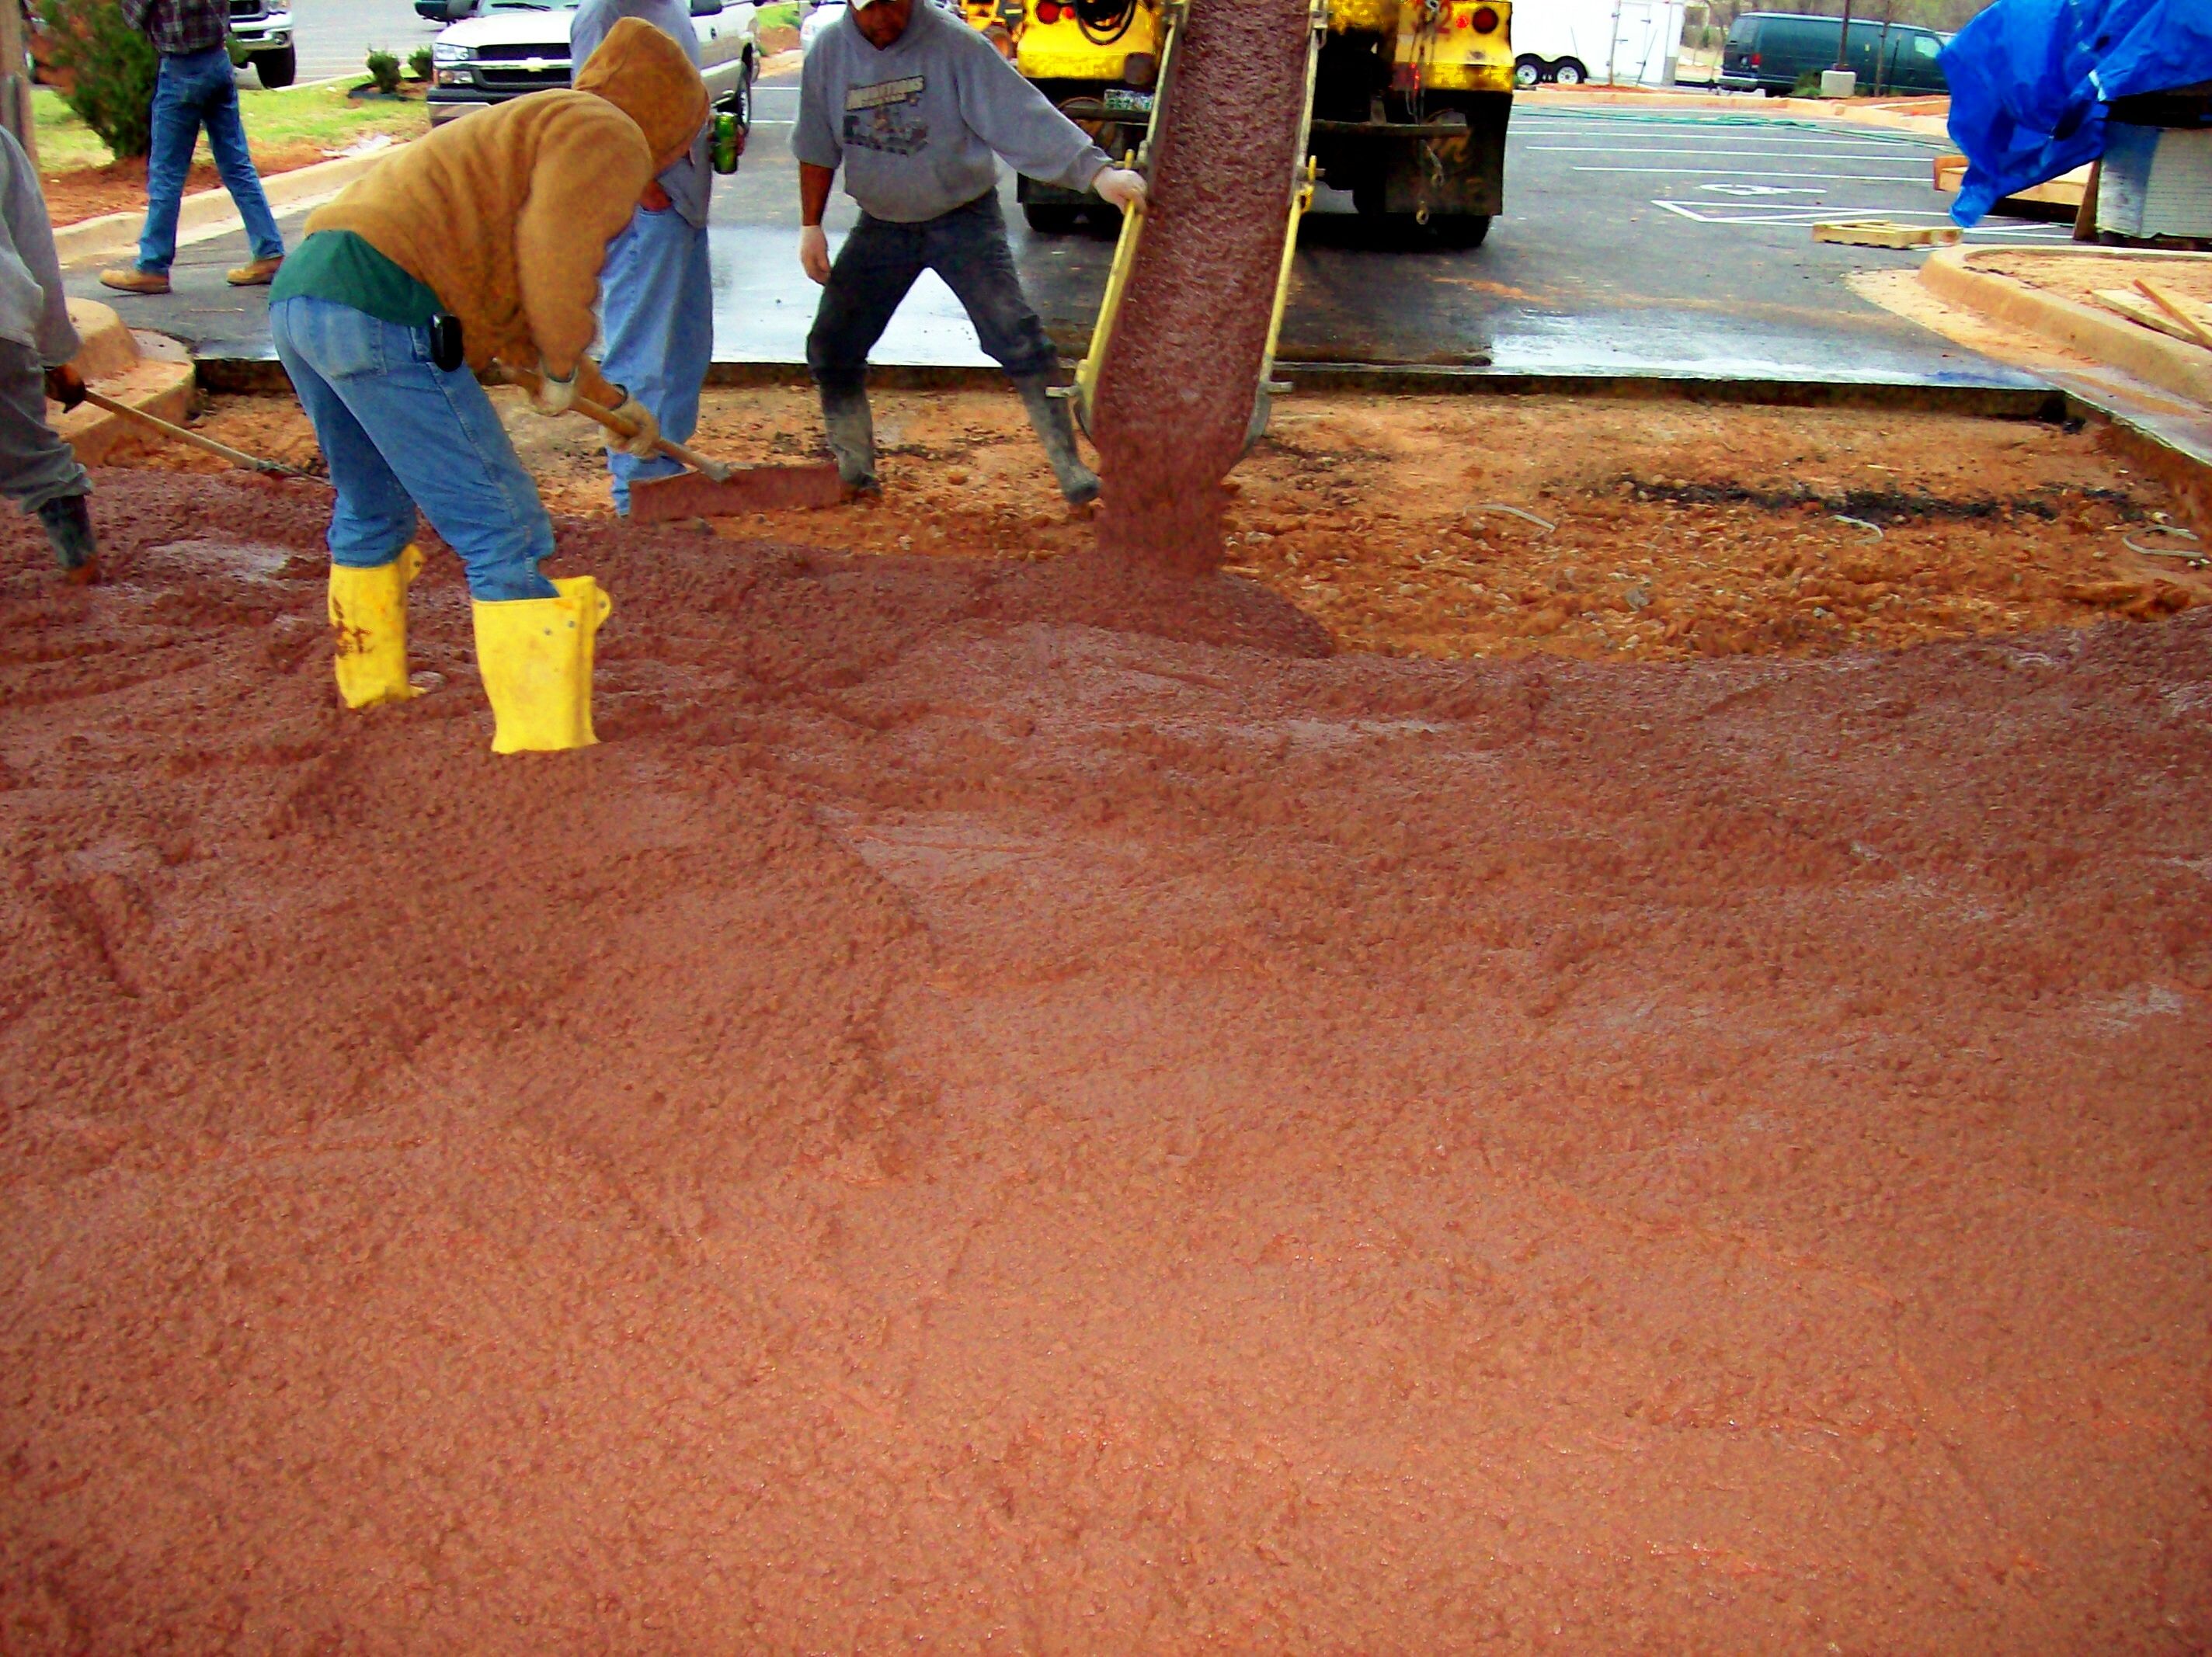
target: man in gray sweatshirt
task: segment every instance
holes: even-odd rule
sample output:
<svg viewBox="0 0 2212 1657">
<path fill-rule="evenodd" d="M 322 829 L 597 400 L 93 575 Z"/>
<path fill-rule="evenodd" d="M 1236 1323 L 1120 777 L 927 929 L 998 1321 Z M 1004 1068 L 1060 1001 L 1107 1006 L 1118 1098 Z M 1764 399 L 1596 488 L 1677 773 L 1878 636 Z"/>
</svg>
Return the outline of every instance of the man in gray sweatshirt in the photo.
<svg viewBox="0 0 2212 1657">
<path fill-rule="evenodd" d="M 86 501 L 91 482 L 70 446 L 49 424 L 46 409 L 49 395 L 70 409 L 84 401 L 84 383 L 70 363 L 82 344 L 70 318 L 52 232 L 36 171 L 13 136 L 0 128 L 0 491 L 40 518 L 69 580 L 81 584 L 97 580 L 96 545 Z"/>
<path fill-rule="evenodd" d="M 933 269 L 963 303 L 983 347 L 1018 387 L 1066 500 L 1079 505 L 1097 497 L 1098 480 L 1079 457 L 1068 404 L 1048 396 L 1057 360 L 1040 320 L 1021 291 L 997 195 L 999 159 L 1038 181 L 1089 190 L 1124 209 L 1141 207 L 1146 186 L 1139 174 L 1118 167 L 975 31 L 927 0 L 850 0 L 848 13 L 820 36 L 805 57 L 793 147 L 801 180 L 801 264 L 825 289 L 808 342 L 808 363 L 821 395 L 830 442 L 846 484 L 860 490 L 876 487 L 872 422 L 865 388 L 867 355 L 921 272 Z M 862 216 L 833 264 L 821 222 L 839 165 Z"/>
</svg>

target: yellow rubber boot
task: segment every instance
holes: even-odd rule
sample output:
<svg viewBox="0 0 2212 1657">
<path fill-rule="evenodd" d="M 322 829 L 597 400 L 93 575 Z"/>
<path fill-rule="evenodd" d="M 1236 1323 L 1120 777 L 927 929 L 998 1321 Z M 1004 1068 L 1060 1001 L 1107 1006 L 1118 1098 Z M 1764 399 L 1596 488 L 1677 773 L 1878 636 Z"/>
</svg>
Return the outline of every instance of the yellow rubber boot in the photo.
<svg viewBox="0 0 2212 1657">
<path fill-rule="evenodd" d="M 334 633 L 336 681 L 347 707 L 359 709 L 407 700 L 422 693 L 409 683 L 406 652 L 407 589 L 424 564 L 424 555 L 411 543 L 389 565 L 366 569 L 332 565 L 329 581 L 327 614 Z"/>
<path fill-rule="evenodd" d="M 592 745 L 592 688 L 595 633 L 611 611 L 611 601 L 590 575 L 555 580 L 557 598 L 544 599 L 477 602 L 473 608 L 478 666 L 495 718 L 493 752 L 556 751 Z"/>
</svg>

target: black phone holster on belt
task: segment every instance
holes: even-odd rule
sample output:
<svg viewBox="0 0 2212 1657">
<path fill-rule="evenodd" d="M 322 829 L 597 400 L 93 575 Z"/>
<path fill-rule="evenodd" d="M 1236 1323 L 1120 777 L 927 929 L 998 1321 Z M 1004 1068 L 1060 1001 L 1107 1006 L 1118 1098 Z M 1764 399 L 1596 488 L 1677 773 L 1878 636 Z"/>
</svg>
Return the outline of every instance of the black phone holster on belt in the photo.
<svg viewBox="0 0 2212 1657">
<path fill-rule="evenodd" d="M 465 348 L 461 321 L 457 316 L 441 313 L 432 317 L 428 324 L 432 361 L 441 370 L 450 373 L 459 370 L 465 361 Z"/>
</svg>

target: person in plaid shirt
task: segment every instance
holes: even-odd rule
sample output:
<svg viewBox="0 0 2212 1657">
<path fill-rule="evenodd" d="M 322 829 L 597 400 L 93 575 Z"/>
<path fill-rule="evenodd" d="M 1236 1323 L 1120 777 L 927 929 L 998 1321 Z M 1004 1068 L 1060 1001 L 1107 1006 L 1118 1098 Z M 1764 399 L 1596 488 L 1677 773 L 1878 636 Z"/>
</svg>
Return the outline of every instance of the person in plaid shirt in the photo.
<svg viewBox="0 0 2212 1657">
<path fill-rule="evenodd" d="M 272 280 L 283 258 L 283 242 L 253 166 L 244 131 L 228 46 L 228 0 L 119 0 L 126 21 L 147 35 L 161 58 L 152 110 L 151 148 L 148 166 L 148 211 L 136 265 L 100 273 L 104 285 L 128 294 L 155 294 L 168 293 L 181 197 L 199 132 L 204 127 L 220 177 L 237 206 L 251 240 L 252 261 L 227 273 L 234 286 L 264 285 Z"/>
</svg>

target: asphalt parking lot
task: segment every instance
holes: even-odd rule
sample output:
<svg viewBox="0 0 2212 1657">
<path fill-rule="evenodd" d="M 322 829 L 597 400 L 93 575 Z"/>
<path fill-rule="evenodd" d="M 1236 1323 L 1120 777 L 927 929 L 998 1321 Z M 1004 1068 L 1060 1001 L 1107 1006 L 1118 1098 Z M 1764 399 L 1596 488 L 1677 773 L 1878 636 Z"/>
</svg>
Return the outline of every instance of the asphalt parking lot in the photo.
<svg viewBox="0 0 2212 1657">
<path fill-rule="evenodd" d="M 290 0 L 299 55 L 299 80 L 307 82 L 343 77 L 362 78 L 365 58 L 371 48 L 387 48 L 404 58 L 417 46 L 433 39 L 441 25 L 420 20 L 410 0 Z"/>
<path fill-rule="evenodd" d="M 1565 103 L 1540 94 L 1520 100 L 1509 139 L 1506 209 L 1482 248 L 1450 251 L 1383 243 L 1343 197 L 1324 189 L 1304 229 L 1282 349 L 1286 360 L 1487 366 L 1504 372 L 1712 375 L 1893 383 L 2022 385 L 2021 377 L 1862 300 L 1845 283 L 1852 271 L 1913 265 L 1922 255 L 1814 243 L 1815 219 L 1866 215 L 1938 224 L 1948 205 L 1929 182 L 1936 143 L 1872 132 L 1840 132 L 1729 112 L 1663 112 Z M 786 147 L 797 90 L 787 83 L 758 88 L 755 141 L 738 175 L 719 185 L 712 222 L 719 361 L 799 362 L 817 294 L 797 266 L 796 169 Z M 220 271 L 244 255 L 234 236 L 187 248 L 175 271 L 179 292 L 167 300 L 121 301 L 132 323 L 178 335 L 210 355 L 264 355 L 268 344 L 263 295 L 224 288 Z M 1019 220 L 1010 177 L 1002 186 L 1024 281 L 1056 338 L 1073 351 L 1086 340 L 1113 248 L 1107 234 L 1032 235 Z M 901 312 L 876 355 L 882 363 L 957 366 L 987 361 L 950 290 L 927 276 Z M 2065 227 L 1995 220 L 1970 234 L 1976 242 L 2063 240 Z M 841 196 L 830 220 L 834 239 L 854 214 Z M 72 273 L 72 291 L 99 295 L 91 270 Z"/>
</svg>

